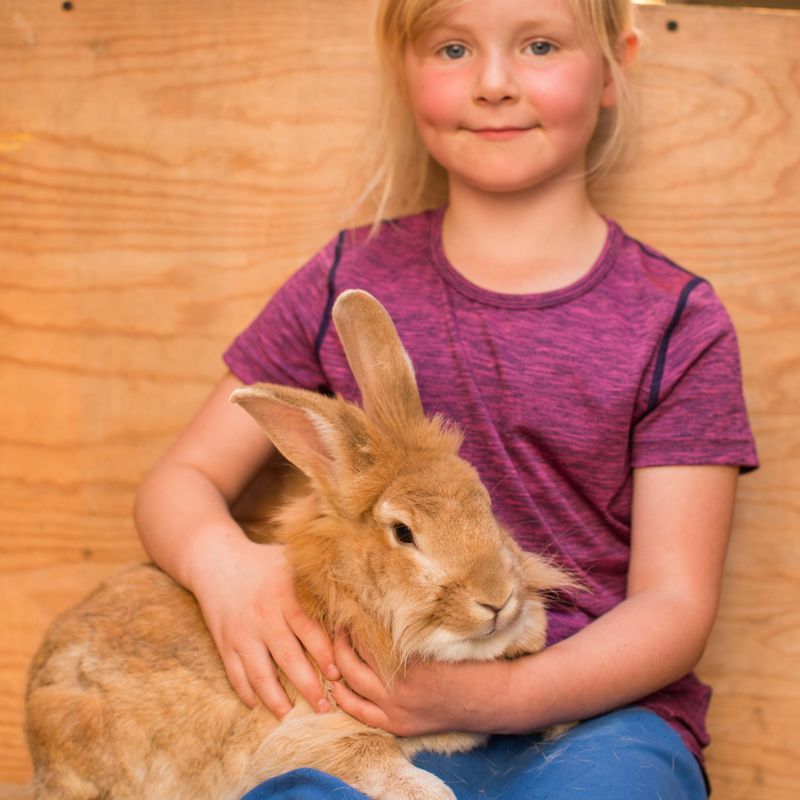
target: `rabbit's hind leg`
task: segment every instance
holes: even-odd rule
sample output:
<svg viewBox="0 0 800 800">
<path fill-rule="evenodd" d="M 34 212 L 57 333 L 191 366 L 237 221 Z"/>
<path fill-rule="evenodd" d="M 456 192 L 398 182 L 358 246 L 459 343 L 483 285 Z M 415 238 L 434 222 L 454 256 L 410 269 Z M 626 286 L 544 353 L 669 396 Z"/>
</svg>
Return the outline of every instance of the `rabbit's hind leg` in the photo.
<svg viewBox="0 0 800 800">
<path fill-rule="evenodd" d="M 97 752 L 93 745 L 102 731 L 103 704 L 93 692 L 82 695 L 59 686 L 44 685 L 32 688 L 27 701 L 26 732 L 34 766 L 34 799 L 39 800 L 103 800 L 107 795 L 105 788 L 93 779 L 100 766 Z"/>
<path fill-rule="evenodd" d="M 107 788 L 79 775 L 69 767 L 63 768 L 56 767 L 48 768 L 43 774 L 35 775 L 33 785 L 33 800 L 111 800 L 111 798 L 123 800 L 135 800 L 135 795 L 124 792 L 111 794 Z"/>
</svg>

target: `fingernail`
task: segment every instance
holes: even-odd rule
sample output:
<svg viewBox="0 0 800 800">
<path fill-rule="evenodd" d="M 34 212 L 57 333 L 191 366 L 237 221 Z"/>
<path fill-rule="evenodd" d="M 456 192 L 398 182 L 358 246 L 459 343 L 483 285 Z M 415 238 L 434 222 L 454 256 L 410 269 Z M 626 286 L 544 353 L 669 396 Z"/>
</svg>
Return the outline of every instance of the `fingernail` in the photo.
<svg viewBox="0 0 800 800">
<path fill-rule="evenodd" d="M 339 671 L 337 667 L 333 664 L 332 664 L 327 667 L 326 672 L 327 676 L 332 680 L 338 680 L 341 676 Z"/>
<path fill-rule="evenodd" d="M 317 708 L 320 713 L 326 713 L 331 710 L 331 705 L 327 699 L 321 699 L 317 704 Z"/>
</svg>

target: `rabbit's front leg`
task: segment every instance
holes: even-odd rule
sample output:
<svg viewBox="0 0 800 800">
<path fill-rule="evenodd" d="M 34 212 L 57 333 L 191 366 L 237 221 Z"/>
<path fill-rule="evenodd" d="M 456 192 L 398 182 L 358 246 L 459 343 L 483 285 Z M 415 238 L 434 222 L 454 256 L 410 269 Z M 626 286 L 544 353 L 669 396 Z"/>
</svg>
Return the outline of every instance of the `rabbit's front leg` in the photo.
<svg viewBox="0 0 800 800">
<path fill-rule="evenodd" d="M 379 767 L 372 766 L 357 776 L 345 779 L 348 783 L 375 800 L 457 800 L 451 789 L 433 774 L 412 765 L 398 752 L 399 757 Z"/>
<path fill-rule="evenodd" d="M 488 735 L 472 733 L 451 732 L 398 739 L 398 745 L 408 759 L 420 751 L 427 751 L 446 754 L 465 752 L 484 746 L 489 739 Z"/>
<path fill-rule="evenodd" d="M 411 764 L 404 754 L 396 738 L 385 732 L 367 727 L 340 710 L 320 715 L 302 712 L 296 707 L 262 743 L 253 764 L 258 773 L 253 775 L 254 782 L 279 773 L 302 767 L 316 769 L 339 778 L 375 800 L 456 800 L 453 792 L 436 776 Z"/>
</svg>

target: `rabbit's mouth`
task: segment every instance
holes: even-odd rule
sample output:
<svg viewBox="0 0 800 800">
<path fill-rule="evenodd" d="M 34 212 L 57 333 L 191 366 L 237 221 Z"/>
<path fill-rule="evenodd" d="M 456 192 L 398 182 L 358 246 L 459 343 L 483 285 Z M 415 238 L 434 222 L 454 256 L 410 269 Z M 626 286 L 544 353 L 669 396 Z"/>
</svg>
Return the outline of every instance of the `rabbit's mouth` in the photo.
<svg viewBox="0 0 800 800">
<path fill-rule="evenodd" d="M 499 619 L 485 623 L 479 630 L 457 632 L 444 626 L 438 627 L 431 631 L 423 645 L 418 650 L 418 654 L 436 660 L 441 660 L 454 662 L 468 660 L 482 661 L 495 659 L 510 651 L 517 653 L 536 651 L 542 647 L 543 628 L 530 603 L 526 601 L 515 604 L 513 609 L 509 608 L 508 613 L 499 615 Z"/>
<path fill-rule="evenodd" d="M 513 609 L 509 609 L 507 614 L 502 612 L 495 615 L 494 619 L 489 622 L 490 627 L 488 629 L 478 633 L 469 638 L 476 641 L 485 641 L 497 636 L 505 633 L 516 626 L 522 616 L 523 608 L 522 604 L 517 603 Z"/>
<path fill-rule="evenodd" d="M 478 601 L 473 601 L 475 610 L 485 619 L 479 629 L 469 637 L 478 640 L 485 640 L 513 628 L 519 621 L 524 609 L 524 603 L 520 601 L 519 592 L 511 590 L 506 600 L 497 606 Z"/>
</svg>

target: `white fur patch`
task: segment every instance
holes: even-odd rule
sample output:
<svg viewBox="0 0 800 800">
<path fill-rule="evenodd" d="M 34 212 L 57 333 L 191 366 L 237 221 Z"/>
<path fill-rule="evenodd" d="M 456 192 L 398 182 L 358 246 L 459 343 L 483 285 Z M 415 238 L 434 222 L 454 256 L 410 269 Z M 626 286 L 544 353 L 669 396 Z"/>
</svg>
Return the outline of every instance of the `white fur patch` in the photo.
<svg viewBox="0 0 800 800">
<path fill-rule="evenodd" d="M 527 600 L 521 613 L 514 624 L 507 628 L 483 639 L 466 638 L 445 628 L 440 628 L 433 632 L 421 646 L 421 653 L 436 660 L 455 662 L 469 660 L 486 661 L 500 657 L 510 645 L 523 639 L 526 628 L 535 622 L 530 613 L 537 607 L 534 601 Z"/>
<path fill-rule="evenodd" d="M 391 772 L 378 769 L 362 775 L 357 788 L 370 797 L 379 798 L 390 798 L 394 800 L 456 800 L 454 793 L 439 778 L 428 772 L 406 763 L 402 765 L 392 765 Z"/>
</svg>

